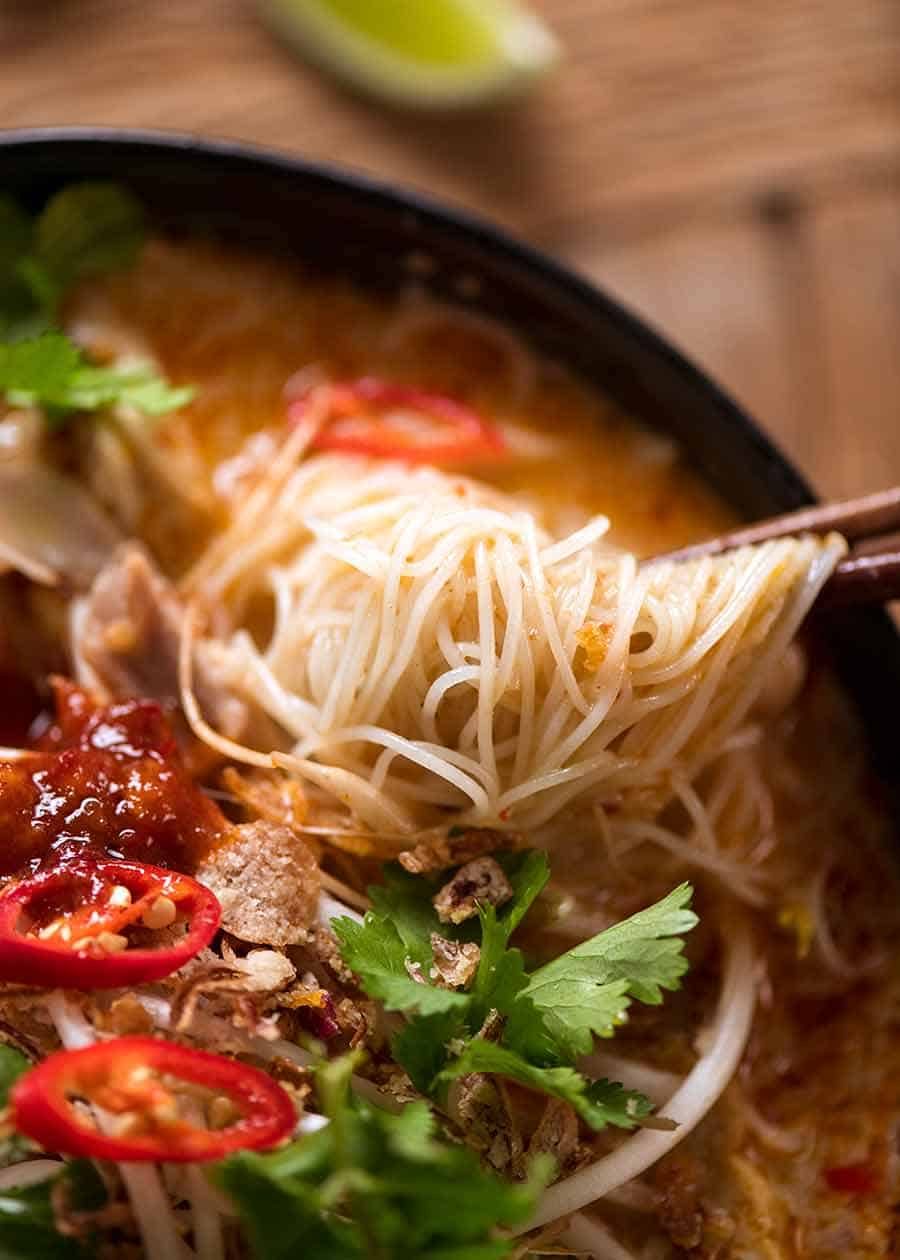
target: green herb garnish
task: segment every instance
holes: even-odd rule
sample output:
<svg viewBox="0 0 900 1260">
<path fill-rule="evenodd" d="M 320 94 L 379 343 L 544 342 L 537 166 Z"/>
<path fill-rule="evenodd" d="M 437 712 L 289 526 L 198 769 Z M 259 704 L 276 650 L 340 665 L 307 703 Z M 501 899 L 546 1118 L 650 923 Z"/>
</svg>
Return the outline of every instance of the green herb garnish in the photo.
<svg viewBox="0 0 900 1260">
<path fill-rule="evenodd" d="M 62 332 L 47 332 L 34 339 L 0 345 L 0 389 L 15 406 L 42 405 L 47 409 L 47 419 L 52 427 L 72 411 L 91 411 L 117 403 L 130 405 L 152 416 L 158 416 L 183 405 L 193 396 L 190 388 L 173 388 L 147 367 L 120 368 L 102 367 L 91 364 L 82 351 Z"/>
<path fill-rule="evenodd" d="M 62 298 L 77 281 L 132 265 L 144 240 L 144 216 L 139 201 L 125 189 L 113 183 L 87 182 L 68 186 L 49 200 L 39 215 L 33 219 L 9 197 L 0 197 L 0 330 L 5 340 L 35 335 L 56 323 Z"/>
<path fill-rule="evenodd" d="M 496 1073 L 566 1101 L 594 1130 L 610 1125 L 631 1127 L 652 1109 L 646 1097 L 607 1081 L 591 1082 L 574 1066 L 578 1057 L 590 1051 L 595 1037 L 611 1037 L 634 999 L 653 1005 L 661 1001 L 663 990 L 676 990 L 686 969 L 682 936 L 698 922 L 690 908 L 691 886 L 684 883 L 658 903 L 599 934 L 537 970 L 527 972 L 520 950 L 509 947 L 510 937 L 550 877 L 543 852 L 500 857 L 514 894 L 499 914 L 489 905 L 479 911 L 480 957 L 477 972 L 468 991 L 448 990 L 431 983 L 432 933 L 454 940 L 472 939 L 471 924 L 456 928 L 440 922 L 431 904 L 435 884 L 392 867 L 386 869 L 385 885 L 370 889 L 374 907 L 360 924 L 345 917 L 332 922 L 345 963 L 356 973 L 365 992 L 410 1017 L 391 1048 L 419 1090 L 432 1097 L 442 1097 L 452 1079 L 474 1072 Z M 501 1017 L 490 1038 L 479 1036 L 487 1019 Z"/>
<path fill-rule="evenodd" d="M 80 1211 L 92 1211 L 102 1207 L 107 1198 L 105 1187 L 93 1165 L 86 1160 L 72 1160 L 60 1165 L 60 1173 L 36 1185 L 20 1188 L 10 1188 L 0 1192 L 0 1259 L 5 1260 L 86 1260 L 96 1253 L 96 1248 L 60 1234 L 56 1228 L 51 1196 L 54 1187 L 63 1182 L 66 1196 L 73 1209 Z"/>
<path fill-rule="evenodd" d="M 183 406 L 192 396 L 192 389 L 172 387 L 146 365 L 124 369 L 93 365 L 75 343 L 56 327 L 62 300 L 73 285 L 82 280 L 132 265 L 144 240 L 144 216 L 139 202 L 126 190 L 112 183 L 90 182 L 71 185 L 52 197 L 34 220 L 9 197 L 0 197 L 0 391 L 12 405 L 42 405 L 49 424 L 58 425 L 74 412 L 90 412 L 116 404 L 127 404 L 153 417 Z"/>
<path fill-rule="evenodd" d="M 434 1121 L 427 1103 L 413 1103 L 394 1115 L 350 1098 L 349 1083 L 358 1056 L 349 1055 L 320 1067 L 316 1081 L 321 1108 L 329 1124 L 274 1154 L 240 1153 L 225 1160 L 212 1174 L 215 1181 L 234 1200 L 258 1260 L 362 1260 L 368 1257 L 404 1257 L 408 1260 L 502 1260 L 513 1251 L 514 1241 L 495 1236 L 496 1226 L 511 1226 L 528 1221 L 550 1169 L 539 1160 L 527 1184 L 510 1184 L 483 1170 L 468 1149 L 436 1140 Z"/>
<path fill-rule="evenodd" d="M 11 1046 L 4 1044 L 0 1044 L 0 1107 L 5 1107 L 7 1103 L 9 1092 L 16 1080 L 28 1070 L 31 1065 L 25 1055 Z"/>
</svg>

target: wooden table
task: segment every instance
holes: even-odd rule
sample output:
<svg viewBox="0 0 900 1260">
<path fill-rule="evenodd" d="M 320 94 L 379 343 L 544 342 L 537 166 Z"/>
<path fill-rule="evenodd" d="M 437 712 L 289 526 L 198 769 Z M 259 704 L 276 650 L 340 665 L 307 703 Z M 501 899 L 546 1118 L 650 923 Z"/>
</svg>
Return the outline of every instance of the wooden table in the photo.
<svg viewBox="0 0 900 1260">
<path fill-rule="evenodd" d="M 544 8 L 567 50 L 561 70 L 526 102 L 485 114 L 439 118 L 404 115 L 355 98 L 274 44 L 246 0 L 0 0 L 0 124 L 100 123 L 175 128 L 248 139 L 365 169 L 479 209 L 578 265 L 646 315 L 714 373 L 758 415 L 826 493 L 852 493 L 900 479 L 900 4 L 891 0 L 544 0 Z"/>
</svg>

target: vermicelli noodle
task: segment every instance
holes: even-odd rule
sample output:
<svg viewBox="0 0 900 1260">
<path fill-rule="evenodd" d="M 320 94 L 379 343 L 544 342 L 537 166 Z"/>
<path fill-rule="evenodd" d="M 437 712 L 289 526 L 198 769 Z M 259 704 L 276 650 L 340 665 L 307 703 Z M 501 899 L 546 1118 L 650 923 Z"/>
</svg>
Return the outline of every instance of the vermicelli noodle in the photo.
<svg viewBox="0 0 900 1260">
<path fill-rule="evenodd" d="M 221 653 L 233 684 L 246 690 L 291 737 L 294 768 L 313 759 L 356 777 L 400 809 L 437 805 L 457 809 L 467 821 L 539 827 L 572 801 L 613 802 L 640 797 L 653 814 L 675 794 L 688 803 L 709 850 L 711 834 L 691 783 L 746 715 L 772 664 L 780 657 L 842 552 L 841 539 L 787 538 L 699 562 L 644 564 L 604 541 L 609 522 L 599 517 L 567 539 L 553 539 L 523 506 L 481 484 L 439 472 L 336 456 L 314 456 L 277 488 L 261 522 L 257 511 L 242 537 L 240 517 L 230 531 L 230 552 L 218 567 L 206 567 L 199 593 L 214 591 L 238 627 L 249 609 L 271 600 L 272 628 L 258 643 L 248 628 L 236 628 Z"/>
</svg>

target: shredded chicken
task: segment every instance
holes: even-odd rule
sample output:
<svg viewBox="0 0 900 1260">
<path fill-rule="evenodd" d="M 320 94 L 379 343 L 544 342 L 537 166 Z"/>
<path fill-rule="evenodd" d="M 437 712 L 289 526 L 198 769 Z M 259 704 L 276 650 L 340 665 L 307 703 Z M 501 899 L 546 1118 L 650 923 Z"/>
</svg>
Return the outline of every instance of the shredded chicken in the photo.
<svg viewBox="0 0 900 1260">
<path fill-rule="evenodd" d="M 120 536 L 118 529 L 79 483 L 54 469 L 39 458 L 24 457 L 0 460 L 0 573 L 10 570 L 17 571 L 33 582 L 66 590 L 85 589 L 108 559 Z"/>
<path fill-rule="evenodd" d="M 315 923 L 320 889 L 320 876 L 314 857 L 305 842 L 290 828 L 260 820 L 235 827 L 227 841 L 208 855 L 197 870 L 196 877 L 214 892 L 222 906 L 222 926 L 241 940 L 255 944 L 265 944 L 279 948 L 306 940 L 307 930 Z"/>
<path fill-rule="evenodd" d="M 117 548 L 108 564 L 101 570 L 73 620 L 73 655 L 88 677 L 81 680 L 116 697 L 135 696 L 155 699 L 174 712 L 179 704 L 178 656 L 183 610 L 173 588 L 155 567 L 146 550 L 132 541 Z M 208 644 L 198 643 L 195 648 L 194 681 L 199 703 L 210 721 L 226 736 L 233 739 L 245 736 L 249 723 L 248 706 L 228 689 L 218 672 Z"/>
<path fill-rule="evenodd" d="M 703 1170 L 696 1157 L 686 1151 L 679 1151 L 668 1160 L 660 1164 L 656 1171 L 656 1183 L 658 1196 L 658 1214 L 661 1225 L 676 1246 L 685 1250 L 690 1250 L 699 1247 L 704 1237 L 704 1212 L 702 1200 Z"/>
</svg>

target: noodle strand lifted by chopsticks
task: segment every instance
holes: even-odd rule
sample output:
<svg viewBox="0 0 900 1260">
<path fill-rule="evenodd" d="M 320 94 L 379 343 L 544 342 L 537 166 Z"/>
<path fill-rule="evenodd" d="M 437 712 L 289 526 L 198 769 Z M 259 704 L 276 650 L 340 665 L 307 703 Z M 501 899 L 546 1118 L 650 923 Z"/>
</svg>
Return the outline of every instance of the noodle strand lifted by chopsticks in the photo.
<svg viewBox="0 0 900 1260">
<path fill-rule="evenodd" d="M 374 824 L 405 830 L 416 807 L 445 806 L 475 822 L 539 827 L 571 802 L 643 801 L 642 816 L 654 815 L 677 793 L 693 813 L 703 846 L 702 807 L 687 789 L 747 713 L 770 668 L 778 661 L 845 547 L 839 537 L 782 539 L 699 561 L 637 566 L 635 558 L 604 543 L 608 523 L 600 517 L 567 539 L 550 538 L 532 514 L 494 489 L 435 470 L 340 456 L 313 456 L 279 479 L 261 517 L 256 493 L 246 522 L 239 513 L 229 530 L 228 557 L 199 566 L 205 582 L 196 589 L 224 603 L 235 631 L 221 647 L 221 661 L 232 685 L 254 699 L 295 742 L 278 763 L 341 797 Z M 247 611 L 269 600 L 272 624 L 263 632 L 246 623 Z"/>
</svg>

